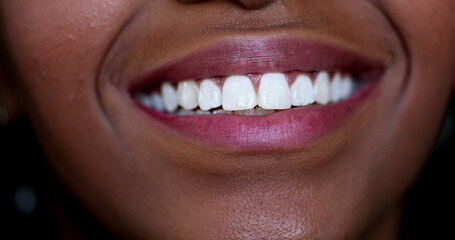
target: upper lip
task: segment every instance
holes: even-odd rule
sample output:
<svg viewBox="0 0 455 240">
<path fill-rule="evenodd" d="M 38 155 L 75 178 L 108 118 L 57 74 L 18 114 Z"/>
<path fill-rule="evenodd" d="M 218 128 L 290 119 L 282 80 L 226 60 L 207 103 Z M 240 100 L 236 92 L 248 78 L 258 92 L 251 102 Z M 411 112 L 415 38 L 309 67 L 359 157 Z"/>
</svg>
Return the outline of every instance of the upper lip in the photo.
<svg viewBox="0 0 455 240">
<path fill-rule="evenodd" d="M 340 71 L 349 72 L 361 80 L 370 79 L 378 79 L 384 70 L 384 61 L 379 58 L 368 56 L 368 54 L 340 47 L 324 42 L 293 37 L 289 38 L 244 36 L 245 37 L 236 37 L 227 41 L 223 41 L 209 45 L 209 46 L 163 64 L 150 71 L 138 75 L 131 79 L 128 87 L 131 93 L 147 85 L 165 81 L 172 82 L 190 79 L 200 79 L 217 76 L 223 76 L 254 73 L 297 71 L 311 72 L 316 71 Z"/>
</svg>

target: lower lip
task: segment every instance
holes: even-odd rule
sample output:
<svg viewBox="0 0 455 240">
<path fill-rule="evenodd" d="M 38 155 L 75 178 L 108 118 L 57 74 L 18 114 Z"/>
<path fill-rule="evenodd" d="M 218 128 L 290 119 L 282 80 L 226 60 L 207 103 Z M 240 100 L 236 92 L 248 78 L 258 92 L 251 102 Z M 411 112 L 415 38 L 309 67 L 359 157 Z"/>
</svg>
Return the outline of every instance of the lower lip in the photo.
<svg viewBox="0 0 455 240">
<path fill-rule="evenodd" d="M 290 109 L 273 113 L 268 115 L 258 116 L 220 115 L 199 115 L 179 116 L 167 114 L 143 107 L 142 105 L 137 104 L 151 116 L 155 123 L 160 125 L 175 135 L 181 137 L 215 147 L 233 149 L 241 151 L 260 151 L 290 149 L 298 148 L 312 143 L 341 127 L 359 108 L 366 101 L 377 86 L 377 81 L 368 84 L 364 86 L 348 99 L 335 104 L 323 105 L 315 105 Z"/>
</svg>

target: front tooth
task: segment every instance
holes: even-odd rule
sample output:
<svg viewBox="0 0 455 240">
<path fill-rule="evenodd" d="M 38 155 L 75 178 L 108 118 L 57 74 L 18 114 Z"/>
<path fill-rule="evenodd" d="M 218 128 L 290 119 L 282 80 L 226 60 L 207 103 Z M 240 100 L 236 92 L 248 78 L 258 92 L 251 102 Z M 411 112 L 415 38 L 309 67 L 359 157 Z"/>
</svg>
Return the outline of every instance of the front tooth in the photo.
<svg viewBox="0 0 455 240">
<path fill-rule="evenodd" d="M 294 82 L 291 87 L 292 105 L 297 106 L 305 106 L 314 103 L 315 99 L 313 86 L 311 80 L 308 76 L 304 75 L 299 75 Z"/>
<path fill-rule="evenodd" d="M 258 105 L 264 109 L 289 109 L 291 106 L 291 94 L 286 78 L 285 74 L 279 73 L 269 73 L 262 75 L 259 87 L 258 94 Z"/>
<path fill-rule="evenodd" d="M 200 109 L 204 110 L 205 111 L 210 110 L 210 109 L 219 107 L 222 104 L 221 91 L 217 85 L 211 80 L 206 79 L 202 81 L 199 88 L 199 92 L 198 101 Z"/>
<path fill-rule="evenodd" d="M 343 95 L 342 88 L 342 77 L 340 73 L 336 73 L 333 77 L 332 81 L 330 85 L 330 89 L 331 97 L 332 102 L 337 102 L 342 99 L 342 93 Z"/>
<path fill-rule="evenodd" d="M 188 110 L 195 109 L 198 105 L 198 88 L 195 82 L 193 81 L 181 81 L 183 82 L 179 82 L 177 92 L 180 106 L 185 109 Z"/>
<path fill-rule="evenodd" d="M 326 72 L 320 72 L 316 78 L 314 86 L 315 101 L 320 104 L 327 104 L 330 100 L 330 89 L 329 74 Z"/>
<path fill-rule="evenodd" d="M 342 84 L 341 90 L 342 88 L 341 95 L 342 99 L 346 99 L 350 97 L 350 96 L 354 90 L 354 82 L 351 76 L 349 75 L 345 76 L 344 76 L 342 80 Z"/>
<path fill-rule="evenodd" d="M 172 85 L 170 83 L 166 82 L 161 85 L 161 92 L 163 97 L 163 101 L 164 107 L 167 112 L 172 112 L 176 110 L 178 106 L 178 96 L 176 91 Z"/>
<path fill-rule="evenodd" d="M 244 76 L 231 76 L 225 79 L 222 94 L 222 108 L 227 111 L 231 111 L 251 109 L 255 107 L 257 103 L 254 87 L 251 81 L 248 77 Z"/>
</svg>

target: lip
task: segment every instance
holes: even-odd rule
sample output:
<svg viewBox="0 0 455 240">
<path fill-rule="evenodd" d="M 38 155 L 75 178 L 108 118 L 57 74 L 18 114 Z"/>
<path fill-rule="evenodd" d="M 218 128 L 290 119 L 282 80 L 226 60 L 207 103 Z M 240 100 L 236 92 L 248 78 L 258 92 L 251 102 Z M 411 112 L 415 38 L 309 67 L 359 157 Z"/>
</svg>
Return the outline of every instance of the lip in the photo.
<svg viewBox="0 0 455 240">
<path fill-rule="evenodd" d="M 164 64 L 138 77 L 131 79 L 129 89 L 130 97 L 140 109 L 148 113 L 151 118 L 153 124 L 160 126 L 176 136 L 198 141 L 205 144 L 223 148 L 251 151 L 260 151 L 298 148 L 314 142 L 343 125 L 369 97 L 377 87 L 385 68 L 385 64 L 379 60 L 342 47 L 322 42 L 294 38 L 288 39 L 256 37 L 243 37 L 214 44 Z M 133 93 L 139 89 L 166 81 L 171 82 L 189 79 L 200 79 L 210 77 L 255 73 L 278 72 L 294 71 L 294 70 L 307 72 L 320 71 L 348 71 L 363 82 L 362 87 L 351 97 L 338 103 L 326 105 L 317 105 L 295 108 L 261 116 L 213 115 L 201 115 L 179 116 L 162 113 L 145 107 L 134 100 Z"/>
<path fill-rule="evenodd" d="M 257 73 L 295 71 L 309 72 L 323 70 L 329 71 L 348 70 L 354 75 L 364 80 L 375 80 L 383 73 L 384 69 L 383 61 L 374 58 L 357 52 L 319 41 L 298 38 L 264 37 L 248 37 L 239 37 L 212 44 L 202 49 L 197 50 L 187 55 L 163 64 L 155 69 L 133 78 L 129 83 L 129 92 L 132 92 L 149 84 L 158 83 L 165 81 L 172 82 L 190 79 L 200 79 L 209 77 Z"/>
</svg>

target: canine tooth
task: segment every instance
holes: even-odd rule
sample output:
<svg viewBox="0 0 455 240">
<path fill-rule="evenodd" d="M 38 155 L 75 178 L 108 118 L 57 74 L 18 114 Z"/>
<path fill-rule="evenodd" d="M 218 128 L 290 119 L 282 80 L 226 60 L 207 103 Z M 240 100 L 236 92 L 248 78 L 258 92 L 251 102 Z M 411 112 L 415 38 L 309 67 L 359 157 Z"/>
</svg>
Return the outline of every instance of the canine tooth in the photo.
<svg viewBox="0 0 455 240">
<path fill-rule="evenodd" d="M 205 111 L 221 106 L 222 102 L 221 94 L 221 90 L 219 88 L 212 80 L 207 79 L 202 81 L 199 88 L 199 92 L 198 101 L 200 109 L 204 110 Z"/>
<path fill-rule="evenodd" d="M 256 95 L 253 84 L 249 78 L 245 76 L 231 76 L 225 79 L 222 94 L 222 108 L 227 111 L 235 111 L 240 110 L 251 109 L 255 107 L 257 103 Z"/>
<path fill-rule="evenodd" d="M 195 109 L 198 105 L 198 88 L 195 82 L 193 81 L 182 81 L 178 83 L 178 85 L 177 92 L 180 106 L 185 109 L 188 110 Z"/>
<path fill-rule="evenodd" d="M 315 100 L 314 91 L 313 85 L 310 78 L 308 76 L 304 75 L 299 75 L 294 82 L 291 87 L 292 105 L 295 106 L 304 106 L 312 104 Z"/>
<path fill-rule="evenodd" d="M 320 72 L 316 78 L 314 86 L 315 101 L 320 104 L 327 104 L 330 100 L 330 89 L 329 74 L 326 72 Z"/>
<path fill-rule="evenodd" d="M 169 83 L 168 82 L 164 82 L 161 86 L 161 93 L 163 97 L 163 101 L 164 107 L 167 112 L 172 112 L 176 110 L 178 106 L 178 96 L 176 91 L 173 86 Z"/>
<path fill-rule="evenodd" d="M 264 109 L 289 109 L 291 106 L 291 93 L 286 79 L 286 75 L 282 73 L 269 73 L 262 75 L 259 87 L 258 94 L 258 105 Z"/>
<path fill-rule="evenodd" d="M 346 99 L 350 97 L 354 90 L 354 82 L 351 76 L 349 75 L 342 77 L 341 91 L 341 95 L 342 99 Z"/>
<path fill-rule="evenodd" d="M 333 102 L 337 102 L 342 99 L 343 92 L 342 91 L 342 77 L 340 73 L 335 73 L 330 84 L 330 88 L 331 100 Z"/>
</svg>

